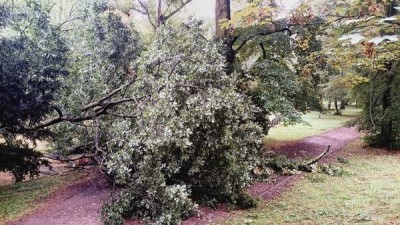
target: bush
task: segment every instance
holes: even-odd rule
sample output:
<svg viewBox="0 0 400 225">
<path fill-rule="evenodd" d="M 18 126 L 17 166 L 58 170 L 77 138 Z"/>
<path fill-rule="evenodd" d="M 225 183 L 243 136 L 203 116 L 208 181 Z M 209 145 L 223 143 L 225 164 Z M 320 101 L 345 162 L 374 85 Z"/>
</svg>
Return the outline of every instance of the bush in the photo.
<svg viewBox="0 0 400 225">
<path fill-rule="evenodd" d="M 39 166 L 42 165 L 48 166 L 48 161 L 41 159 L 42 154 L 28 148 L 23 148 L 15 146 L 12 147 L 4 145 L 0 145 L 0 171 L 5 172 L 10 172 L 13 176 L 17 183 L 23 181 L 26 175 L 32 178 L 39 175 Z"/>
</svg>

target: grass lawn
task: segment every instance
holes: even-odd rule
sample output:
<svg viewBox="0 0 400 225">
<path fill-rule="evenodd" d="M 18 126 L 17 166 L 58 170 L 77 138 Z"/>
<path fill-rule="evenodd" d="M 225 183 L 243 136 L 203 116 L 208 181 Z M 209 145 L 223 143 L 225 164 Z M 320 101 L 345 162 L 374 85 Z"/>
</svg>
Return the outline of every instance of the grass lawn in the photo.
<svg viewBox="0 0 400 225">
<path fill-rule="evenodd" d="M 257 209 L 243 212 L 229 220 L 226 224 L 257 224 L 261 225 L 270 224 L 400 224 L 400 152 L 391 152 L 370 148 L 363 148 L 362 140 L 356 140 L 345 147 L 340 156 L 348 160 L 349 164 L 334 163 L 347 171 L 344 176 L 336 177 L 323 174 L 308 174 L 297 184 L 273 202 L 262 203 Z"/>
<path fill-rule="evenodd" d="M 8 221 L 16 219 L 20 217 L 24 214 L 30 211 L 35 209 L 43 198 L 44 198 L 56 190 L 60 187 L 64 185 L 76 181 L 83 175 L 81 174 L 72 173 L 65 176 L 57 176 L 47 177 L 39 179 L 15 184 L 4 186 L 0 186 L 0 224 L 4 224 Z"/>
<path fill-rule="evenodd" d="M 299 140 L 309 136 L 317 135 L 325 131 L 333 129 L 344 125 L 344 123 L 351 120 L 356 118 L 360 114 L 361 110 L 349 107 L 342 111 L 342 115 L 340 116 L 333 115 L 333 111 L 331 114 L 323 114 L 319 119 L 320 113 L 313 111 L 302 116 L 303 120 L 308 123 L 308 125 L 303 123 L 285 127 L 286 126 L 279 125 L 270 129 L 268 136 L 263 140 L 267 144 L 271 142 L 282 141 L 290 141 Z"/>
</svg>

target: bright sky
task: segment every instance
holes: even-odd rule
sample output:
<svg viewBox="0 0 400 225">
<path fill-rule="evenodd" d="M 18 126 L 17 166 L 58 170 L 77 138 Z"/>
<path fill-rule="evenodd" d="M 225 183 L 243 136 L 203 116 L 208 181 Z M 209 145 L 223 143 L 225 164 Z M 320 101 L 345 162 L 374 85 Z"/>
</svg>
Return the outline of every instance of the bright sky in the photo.
<svg viewBox="0 0 400 225">
<path fill-rule="evenodd" d="M 185 8 L 185 11 L 196 16 L 197 18 L 202 19 L 214 19 L 215 15 L 214 9 L 215 5 L 215 0 L 193 0 L 188 7 Z M 285 11 L 288 11 L 292 9 L 298 4 L 299 0 L 278 0 L 285 9 Z"/>
</svg>

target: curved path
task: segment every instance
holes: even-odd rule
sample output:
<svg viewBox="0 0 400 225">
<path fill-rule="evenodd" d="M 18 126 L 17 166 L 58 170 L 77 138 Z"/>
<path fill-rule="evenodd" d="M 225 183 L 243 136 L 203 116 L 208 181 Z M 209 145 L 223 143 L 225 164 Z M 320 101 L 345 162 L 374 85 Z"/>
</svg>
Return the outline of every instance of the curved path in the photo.
<svg viewBox="0 0 400 225">
<path fill-rule="evenodd" d="M 347 128 L 349 127 L 340 127 L 315 136 L 308 137 L 297 142 L 286 145 L 277 150 L 276 151 L 292 159 L 311 159 L 317 157 L 327 149 L 329 145 L 331 146 L 330 150 L 321 161 L 322 162 L 329 160 L 334 153 L 339 151 L 348 143 L 360 137 L 360 135 L 355 127 Z M 264 199 L 270 199 L 282 193 L 287 187 L 289 185 L 299 177 L 298 175 L 294 175 L 290 176 L 279 176 L 274 184 L 257 184 L 249 188 L 249 192 L 254 196 L 258 196 Z"/>
<path fill-rule="evenodd" d="M 109 188 L 101 175 L 90 176 L 84 180 L 58 191 L 46 200 L 39 208 L 18 221 L 14 221 L 9 225 L 100 225 L 100 213 L 102 202 L 109 197 Z M 331 145 L 331 153 L 338 151 L 346 144 L 360 136 L 355 128 L 351 128 L 341 127 L 315 136 L 309 137 L 297 142 L 286 145 L 277 151 L 286 155 L 290 158 L 312 158 L 317 156 L 326 149 L 328 145 Z M 253 185 L 249 188 L 249 192 L 255 196 L 259 196 L 265 199 L 269 199 L 274 197 L 286 190 L 289 185 L 295 181 L 297 176 L 280 176 L 275 183 L 262 183 Z M 201 208 L 199 217 L 192 217 L 182 223 L 186 225 L 201 224 L 207 224 L 219 218 L 229 217 L 230 211 L 222 209 L 216 210 Z"/>
</svg>

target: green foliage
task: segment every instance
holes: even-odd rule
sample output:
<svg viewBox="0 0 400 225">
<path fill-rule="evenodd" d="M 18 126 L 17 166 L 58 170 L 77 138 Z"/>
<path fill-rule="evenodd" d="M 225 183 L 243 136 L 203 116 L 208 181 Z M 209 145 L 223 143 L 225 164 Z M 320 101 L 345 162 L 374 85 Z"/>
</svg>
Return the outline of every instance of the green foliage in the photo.
<svg viewBox="0 0 400 225">
<path fill-rule="evenodd" d="M 66 61 L 65 54 L 67 49 L 58 30 L 50 24 L 47 9 L 32 1 L 27 1 L 13 8 L 7 4 L 0 4 L 0 100 L 1 104 L 0 113 L 0 155 L 9 157 L 9 162 L 1 163 L 1 171 L 11 171 L 17 181 L 21 181 L 28 174 L 32 177 L 38 174 L 38 166 L 43 162 L 38 158 L 42 155 L 29 149 L 23 140 L 29 139 L 33 141 L 50 136 L 47 130 L 39 130 L 34 128 L 50 113 L 54 110 L 53 102 L 60 85 L 59 79 L 67 74 L 65 69 Z M 18 141 L 17 136 L 22 137 Z"/>
<path fill-rule="evenodd" d="M 94 100 L 99 99 L 113 91 L 134 78 L 134 73 L 131 67 L 135 67 L 134 63 L 142 49 L 141 43 L 137 33 L 129 26 L 122 23 L 121 18 L 112 13 L 105 13 L 101 10 L 102 3 L 101 1 L 94 4 L 84 3 L 80 3 L 80 7 L 86 7 L 87 11 L 80 14 L 82 19 L 74 21 L 73 29 L 66 33 L 68 44 L 71 50 L 68 55 L 69 61 L 69 71 L 70 75 L 62 80 L 63 85 L 58 100 L 58 104 L 62 106 L 63 110 L 73 115 L 80 115 L 84 106 L 90 103 Z M 85 121 L 86 124 L 76 124 L 64 123 L 58 124 L 52 128 L 56 136 L 53 143 L 54 147 L 61 153 L 68 154 L 67 150 L 71 146 L 75 146 L 84 151 L 93 151 L 94 147 L 94 141 L 96 134 L 96 119 Z M 102 127 L 101 134 L 97 134 L 101 140 L 107 140 L 107 127 Z M 110 118 L 102 118 L 106 120 Z"/>
<path fill-rule="evenodd" d="M 399 90 L 398 86 L 399 68 L 398 64 L 399 48 L 399 31 L 397 27 L 399 1 L 396 0 L 392 1 L 363 1 L 343 2 L 337 5 L 336 9 L 336 13 L 341 14 L 346 14 L 347 18 L 342 21 L 341 25 L 337 24 L 336 29 L 328 31 L 329 34 L 338 39 L 329 41 L 328 46 L 331 46 L 328 51 L 331 52 L 331 61 L 333 65 L 344 73 L 342 80 L 336 79 L 338 81 L 336 86 L 351 87 L 356 93 L 363 106 L 363 113 L 360 123 L 360 129 L 367 132 L 366 140 L 372 145 L 393 148 L 397 149 L 400 145 L 399 126 L 399 108 L 394 106 L 399 106 Z M 337 50 L 332 50 L 332 46 L 334 46 Z M 334 88 L 339 92 L 340 88 Z M 350 82 L 344 84 L 346 80 Z"/>
<path fill-rule="evenodd" d="M 368 84 L 364 86 L 365 90 L 363 91 L 367 96 L 371 96 L 371 91 L 372 93 L 372 100 L 367 97 L 362 98 L 364 102 L 364 113 L 360 124 L 360 128 L 368 132 L 368 134 L 365 138 L 367 142 L 373 146 L 382 146 L 397 149 L 400 147 L 400 118 L 399 116 L 400 112 L 399 108 L 400 104 L 400 100 L 399 95 L 400 91 L 400 72 L 398 68 L 393 76 L 394 77 L 392 82 L 390 82 L 391 87 L 389 96 L 383 97 L 388 84 L 387 80 L 389 76 L 382 75 L 376 76 L 374 80 L 371 81 L 375 87 L 371 90 Z M 386 109 L 382 108 L 381 106 L 385 98 L 389 98 L 394 103 Z M 392 132 L 388 133 L 383 129 L 387 129 L 390 128 Z"/>
<path fill-rule="evenodd" d="M 20 182 L 25 179 L 26 174 L 31 178 L 39 175 L 39 170 L 38 165 L 48 165 L 48 162 L 39 158 L 43 155 L 40 153 L 35 151 L 28 148 L 13 147 L 4 145 L 0 145 L 0 171 L 5 172 L 10 172 L 13 176 L 16 182 Z"/>
<path fill-rule="evenodd" d="M 139 217 L 160 223 L 175 223 L 184 215 L 188 215 L 195 206 L 194 201 L 213 205 L 217 203 L 242 204 L 245 208 L 253 204 L 243 194 L 242 190 L 250 181 L 249 173 L 252 166 L 256 164 L 260 155 L 259 148 L 262 132 L 261 128 L 252 122 L 253 117 L 258 110 L 247 97 L 235 92 L 236 80 L 234 75 L 227 76 L 224 71 L 224 57 L 219 53 L 220 45 L 202 38 L 198 22 L 193 21 L 187 26 L 183 25 L 176 29 L 167 26 L 159 29 L 153 42 L 147 48 L 140 59 L 140 65 L 136 81 L 128 94 L 137 98 L 137 103 L 120 110 L 121 115 L 128 112 L 135 118 L 130 120 L 115 120 L 110 126 L 110 139 L 106 142 L 110 153 L 106 164 L 111 173 L 115 175 L 117 183 L 127 186 L 127 192 L 123 192 L 117 203 L 122 201 L 125 206 L 119 213 Z M 123 198 L 125 194 L 134 195 L 133 198 Z M 122 204 L 112 204 L 111 209 L 120 206 Z M 155 202 L 156 196 L 160 197 L 161 201 Z M 130 206 L 140 207 L 134 211 Z M 169 200 L 172 194 L 176 200 Z M 138 193 L 138 189 L 143 191 Z M 188 200 L 189 195 L 192 200 Z"/>
<path fill-rule="evenodd" d="M 102 214 L 103 222 L 106 224 L 123 224 L 123 219 L 122 215 L 136 218 L 140 218 L 150 224 L 179 224 L 182 219 L 194 214 L 197 210 L 197 206 L 192 201 L 189 197 L 187 187 L 180 185 L 173 185 L 167 186 L 160 183 L 142 184 L 144 183 L 135 183 L 127 187 L 118 195 L 117 200 L 111 203 L 106 203 L 103 207 Z M 154 174 L 150 176 L 154 179 Z M 161 181 L 162 179 L 157 180 Z"/>
<path fill-rule="evenodd" d="M 295 106 L 295 98 L 299 91 L 299 87 L 293 73 L 284 61 L 271 59 L 266 59 L 255 62 L 250 71 L 247 82 L 248 86 L 248 91 L 246 94 L 251 97 L 254 103 L 263 110 L 263 115 L 274 114 L 278 116 L 286 125 L 295 123 L 300 121 L 300 115 Z"/>
</svg>

